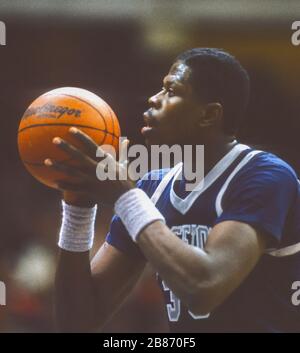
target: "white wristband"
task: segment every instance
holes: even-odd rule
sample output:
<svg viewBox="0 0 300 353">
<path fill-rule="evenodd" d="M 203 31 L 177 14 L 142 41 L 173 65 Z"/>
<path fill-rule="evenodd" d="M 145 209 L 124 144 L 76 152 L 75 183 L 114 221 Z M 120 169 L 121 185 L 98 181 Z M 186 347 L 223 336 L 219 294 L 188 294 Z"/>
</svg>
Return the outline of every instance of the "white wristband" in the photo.
<svg viewBox="0 0 300 353">
<path fill-rule="evenodd" d="M 137 237 L 143 228 L 157 220 L 165 222 L 165 218 L 163 216 L 155 206 L 151 200 L 143 190 L 136 188 L 130 190 L 124 194 L 116 201 L 115 206 L 115 211 L 122 221 L 133 241 L 135 242 L 137 241 Z"/>
<path fill-rule="evenodd" d="M 62 217 L 62 223 L 59 236 L 58 246 L 62 249 L 73 252 L 83 252 L 87 251 L 91 249 L 93 245 L 94 235 L 94 226 L 96 215 L 97 205 L 91 208 L 86 208 L 70 205 L 62 201 L 63 214 Z"/>
</svg>

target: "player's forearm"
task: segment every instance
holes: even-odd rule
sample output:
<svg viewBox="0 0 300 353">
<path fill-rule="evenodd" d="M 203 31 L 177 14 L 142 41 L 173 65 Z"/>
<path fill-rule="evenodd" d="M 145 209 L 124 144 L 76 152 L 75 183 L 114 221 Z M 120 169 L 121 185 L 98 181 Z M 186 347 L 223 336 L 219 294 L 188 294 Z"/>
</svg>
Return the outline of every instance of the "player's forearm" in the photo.
<svg viewBox="0 0 300 353">
<path fill-rule="evenodd" d="M 89 331 L 95 328 L 97 324 L 96 319 L 96 295 L 93 287 L 93 283 L 90 266 L 89 252 L 76 253 L 60 250 L 59 259 L 57 268 L 55 284 L 55 310 L 56 322 L 58 330 L 64 332 L 76 332 Z"/>
<path fill-rule="evenodd" d="M 206 252 L 189 245 L 180 240 L 166 225 L 159 221 L 157 221 L 146 227 L 140 234 L 138 238 L 138 245 L 146 257 L 174 293 L 184 302 L 188 305 L 191 310 L 198 305 L 199 302 L 205 306 L 211 291 L 212 267 L 209 255 Z"/>
<path fill-rule="evenodd" d="M 139 189 L 132 189 L 121 196 L 115 204 L 115 209 L 116 213 L 121 219 L 133 241 L 137 242 L 146 257 L 163 279 L 172 291 L 194 312 L 193 307 L 198 306 L 198 302 L 205 303 L 210 296 L 209 290 L 207 290 L 207 282 L 211 283 L 211 261 L 206 253 L 187 244 L 182 241 L 166 226 L 164 217 L 149 198 L 145 192 Z"/>
<path fill-rule="evenodd" d="M 55 295 L 55 307 L 57 326 L 60 331 L 88 331 L 96 326 L 96 295 L 94 290 L 90 264 L 89 251 L 92 247 L 94 235 L 94 225 L 96 213 L 96 207 L 85 196 L 72 193 L 65 193 L 62 205 L 63 212 L 62 223 L 59 235 L 58 245 L 60 249 L 56 278 Z"/>
</svg>

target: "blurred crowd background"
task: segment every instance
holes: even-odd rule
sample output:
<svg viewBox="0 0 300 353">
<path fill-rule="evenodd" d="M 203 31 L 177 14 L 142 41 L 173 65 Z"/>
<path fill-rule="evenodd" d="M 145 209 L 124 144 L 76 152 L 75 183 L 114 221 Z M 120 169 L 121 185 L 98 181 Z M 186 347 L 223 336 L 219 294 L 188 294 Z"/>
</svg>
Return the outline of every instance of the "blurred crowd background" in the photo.
<svg viewBox="0 0 300 353">
<path fill-rule="evenodd" d="M 300 19 L 300 1 L 260 0 L 247 1 L 231 0 L 204 1 L 198 0 L 51 0 L 0 0 L 0 21 L 6 22 L 7 46 L 0 46 L 0 132 L 1 138 L 0 161 L 1 165 L 0 184 L 1 207 L 0 226 L 0 280 L 5 282 L 7 290 L 7 306 L 0 306 L 0 332 L 53 332 L 53 283 L 57 253 L 57 237 L 60 224 L 60 194 L 40 184 L 27 173 L 19 158 L 17 148 L 17 132 L 20 119 L 27 106 L 42 93 L 58 87 L 69 86 L 81 87 L 92 91 L 104 98 L 112 107 L 119 118 L 123 136 L 127 136 L 133 143 L 141 143 L 142 112 L 147 108 L 147 98 L 162 87 L 162 80 L 174 58 L 182 51 L 194 47 L 216 47 L 225 49 L 237 57 L 248 70 L 251 78 L 251 98 L 246 118 L 239 137 L 242 142 L 254 144 L 275 152 L 292 164 L 300 173 L 300 92 L 300 48 L 291 44 L 292 22 Z M 167 330 L 166 319 L 159 290 L 156 285 L 153 273 L 150 267 L 141 281 L 122 309 L 106 326 L 105 332 L 163 332 Z M 104 240 L 112 211 L 101 206 L 97 221 L 97 237 L 94 252 Z"/>
</svg>

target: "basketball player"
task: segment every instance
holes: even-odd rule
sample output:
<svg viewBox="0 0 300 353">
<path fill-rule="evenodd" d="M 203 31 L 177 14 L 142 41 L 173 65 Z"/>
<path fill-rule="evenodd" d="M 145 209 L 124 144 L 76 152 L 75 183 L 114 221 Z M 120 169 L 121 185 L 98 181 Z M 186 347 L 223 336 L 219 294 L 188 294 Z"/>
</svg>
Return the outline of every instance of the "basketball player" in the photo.
<svg viewBox="0 0 300 353">
<path fill-rule="evenodd" d="M 146 126 L 141 130 L 148 144 L 196 144 L 205 146 L 205 176 L 202 188 L 187 193 L 185 177 L 180 178 L 183 167 L 181 163 L 169 170 L 152 171 L 135 186 L 131 181 L 99 181 L 95 175 L 96 161 L 94 157 L 97 146 L 83 133 L 74 128 L 69 131 L 91 149 L 88 156 L 58 137 L 54 141 L 56 145 L 78 160 L 79 167 L 73 167 L 50 160 L 44 161 L 48 166 L 77 177 L 78 183 L 57 182 L 58 186 L 64 191 L 63 218 L 59 241 L 60 252 L 56 280 L 56 310 L 59 329 L 63 331 L 85 331 L 99 329 L 118 308 L 139 279 L 147 261 L 156 269 L 159 283 L 165 296 L 166 308 L 172 332 L 223 332 L 236 331 L 277 332 L 300 331 L 300 305 L 293 298 L 294 281 L 300 280 L 300 203 L 299 184 L 293 168 L 274 155 L 253 149 L 236 141 L 235 136 L 244 114 L 249 94 L 249 80 L 246 71 L 235 58 L 222 50 L 200 48 L 187 51 L 177 58 L 163 81 L 163 89 L 149 99 L 149 109 L 144 115 Z M 106 240 L 90 264 L 89 253 L 93 243 L 96 201 L 101 211 L 101 203 L 113 204 L 115 212 Z M 160 180 L 150 180 L 155 174 Z"/>
</svg>

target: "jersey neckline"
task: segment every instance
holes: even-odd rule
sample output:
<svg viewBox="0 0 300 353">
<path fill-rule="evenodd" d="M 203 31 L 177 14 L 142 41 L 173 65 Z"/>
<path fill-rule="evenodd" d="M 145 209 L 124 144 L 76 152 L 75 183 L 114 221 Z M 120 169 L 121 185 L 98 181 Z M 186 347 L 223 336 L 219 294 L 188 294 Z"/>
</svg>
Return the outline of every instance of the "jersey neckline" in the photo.
<svg viewBox="0 0 300 353">
<path fill-rule="evenodd" d="M 243 151 L 250 148 L 249 146 L 242 144 L 237 144 L 223 157 L 219 160 L 204 178 L 200 182 L 194 190 L 190 192 L 185 198 L 182 198 L 175 193 L 174 186 L 175 182 L 179 177 L 182 173 L 182 169 L 183 165 L 182 163 L 177 167 L 172 180 L 170 194 L 170 200 L 173 207 L 177 209 L 181 214 L 185 214 L 190 208 L 198 197 L 214 183 L 223 173 L 236 159 Z"/>
</svg>

